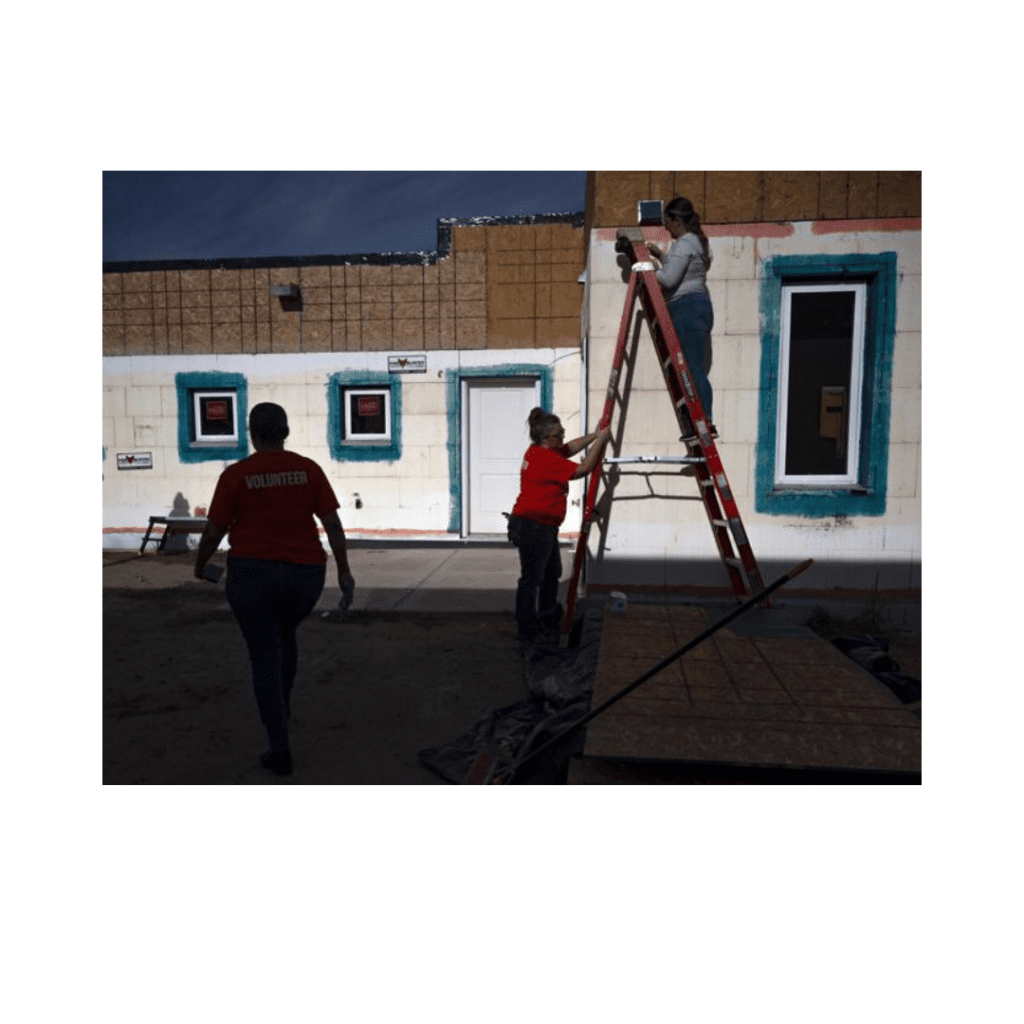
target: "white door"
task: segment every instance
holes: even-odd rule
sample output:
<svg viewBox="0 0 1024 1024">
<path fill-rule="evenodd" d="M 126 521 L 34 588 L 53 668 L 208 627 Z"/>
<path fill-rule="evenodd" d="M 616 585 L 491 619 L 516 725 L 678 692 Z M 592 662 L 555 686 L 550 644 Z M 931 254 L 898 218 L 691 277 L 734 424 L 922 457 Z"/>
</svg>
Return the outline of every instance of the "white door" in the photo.
<svg viewBox="0 0 1024 1024">
<path fill-rule="evenodd" d="M 508 526 L 502 512 L 510 512 L 518 495 L 522 457 L 530 443 L 528 421 L 530 411 L 540 400 L 539 381 L 512 382 L 506 381 L 467 381 L 466 400 L 468 405 L 466 446 L 468 454 L 467 521 L 469 534 L 504 534 Z"/>
</svg>

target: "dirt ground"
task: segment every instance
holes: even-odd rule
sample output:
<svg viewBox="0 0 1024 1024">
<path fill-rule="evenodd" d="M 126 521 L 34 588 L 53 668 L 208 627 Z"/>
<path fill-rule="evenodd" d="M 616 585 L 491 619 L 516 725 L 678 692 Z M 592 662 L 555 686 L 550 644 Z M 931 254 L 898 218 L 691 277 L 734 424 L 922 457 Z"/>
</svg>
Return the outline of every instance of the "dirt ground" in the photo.
<svg viewBox="0 0 1024 1024">
<path fill-rule="evenodd" d="M 314 613 L 299 629 L 299 667 L 292 708 L 293 776 L 281 778 L 260 767 L 257 756 L 267 746 L 252 694 L 247 651 L 221 588 L 188 578 L 191 553 L 136 561 L 122 554 L 104 558 L 103 627 L 103 779 L 105 784 L 204 785 L 350 784 L 450 785 L 417 759 L 417 751 L 449 744 L 489 711 L 528 698 L 523 664 L 515 646 L 515 623 L 511 613 L 358 611 L 325 619 Z M 884 630 L 870 615 L 849 621 L 818 616 L 808 624 L 823 636 L 883 633 L 890 639 L 889 653 L 907 675 L 921 679 L 921 635 Z"/>
<path fill-rule="evenodd" d="M 342 619 L 311 616 L 299 629 L 299 667 L 292 707 L 293 776 L 281 778 L 260 767 L 257 756 L 267 746 L 251 690 L 247 651 L 221 589 L 196 581 L 164 589 L 144 579 L 139 587 L 103 589 L 104 784 L 374 784 L 449 785 L 417 759 L 418 750 L 449 744 L 488 711 L 527 697 L 522 662 L 514 647 L 515 626 L 512 614 L 355 612 Z"/>
</svg>

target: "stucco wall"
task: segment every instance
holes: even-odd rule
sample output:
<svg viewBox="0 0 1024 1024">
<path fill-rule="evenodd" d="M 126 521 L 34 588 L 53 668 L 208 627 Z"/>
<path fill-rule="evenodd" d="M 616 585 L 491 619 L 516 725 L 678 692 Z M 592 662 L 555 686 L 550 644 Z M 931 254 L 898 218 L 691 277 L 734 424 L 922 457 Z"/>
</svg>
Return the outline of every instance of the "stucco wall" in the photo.
<svg viewBox="0 0 1024 1024">
<path fill-rule="evenodd" d="M 232 460 L 188 462 L 181 457 L 179 430 L 182 413 L 177 375 L 204 372 L 241 375 L 249 408 L 261 401 L 275 401 L 288 411 L 291 432 L 287 447 L 318 461 L 327 473 L 341 505 L 343 523 L 352 535 L 452 536 L 462 531 L 463 468 L 459 382 L 462 378 L 537 375 L 569 431 L 578 431 L 581 378 L 579 349 L 526 349 L 429 352 L 426 373 L 389 375 L 392 387 L 400 390 L 398 457 L 385 461 L 369 461 L 338 453 L 330 416 L 329 388 L 340 378 L 368 374 L 388 376 L 388 353 L 147 356 L 104 358 L 103 435 L 104 547 L 137 547 L 150 515 L 167 515 L 176 507 L 183 514 L 202 514 L 210 504 L 217 477 Z M 117 454 L 152 453 L 152 469 L 118 469 Z M 578 530 L 580 509 L 572 505 L 564 530 Z"/>
<path fill-rule="evenodd" d="M 920 220 L 815 221 L 706 227 L 715 259 L 707 281 L 715 311 L 710 379 L 714 389 L 714 420 L 720 432 L 718 447 L 754 551 L 766 579 L 810 556 L 819 561 L 800 581 L 805 587 L 872 587 L 913 590 L 920 586 L 921 540 L 921 284 Z M 780 515 L 757 511 L 757 469 L 765 454 L 763 351 L 767 329 L 763 299 L 766 268 L 778 256 L 895 254 L 894 330 L 888 367 L 887 472 L 884 500 L 865 516 L 837 498 L 834 515 Z M 646 466 L 621 466 L 610 514 L 591 531 L 587 582 L 720 587 L 728 584 L 694 480 L 674 468 Z M 625 296 L 627 276 L 614 249 L 615 229 L 595 229 L 590 233 L 588 273 L 588 395 L 593 419 L 602 407 Z M 684 455 L 677 424 L 646 325 L 641 324 L 635 359 L 623 372 L 631 381 L 618 455 Z M 671 241 L 664 229 L 644 228 L 645 236 L 664 245 Z"/>
</svg>

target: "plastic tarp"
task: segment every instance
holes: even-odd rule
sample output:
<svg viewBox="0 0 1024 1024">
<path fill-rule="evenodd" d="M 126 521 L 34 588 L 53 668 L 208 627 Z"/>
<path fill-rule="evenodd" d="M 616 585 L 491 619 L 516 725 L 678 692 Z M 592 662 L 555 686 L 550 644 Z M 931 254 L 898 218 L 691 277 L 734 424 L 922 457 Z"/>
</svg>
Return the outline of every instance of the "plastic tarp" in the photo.
<svg viewBox="0 0 1024 1024">
<path fill-rule="evenodd" d="M 921 702 L 921 682 L 901 672 L 898 663 L 888 656 L 888 641 L 885 637 L 873 636 L 861 636 L 859 637 L 838 637 L 831 640 L 834 645 L 883 684 L 904 704 Z"/>
<path fill-rule="evenodd" d="M 591 609 L 581 619 L 578 645 L 561 648 L 555 643 L 522 644 L 525 680 L 529 696 L 521 701 L 493 710 L 476 721 L 463 733 L 448 745 L 419 751 L 418 756 L 421 761 L 447 781 L 462 784 L 478 754 L 484 752 L 495 758 L 499 765 L 510 765 L 584 717 L 589 710 L 597 664 L 602 618 L 602 609 Z M 520 784 L 552 784 L 560 781 L 566 758 L 582 749 L 584 730 L 579 731 L 517 772 L 514 781 Z"/>
</svg>

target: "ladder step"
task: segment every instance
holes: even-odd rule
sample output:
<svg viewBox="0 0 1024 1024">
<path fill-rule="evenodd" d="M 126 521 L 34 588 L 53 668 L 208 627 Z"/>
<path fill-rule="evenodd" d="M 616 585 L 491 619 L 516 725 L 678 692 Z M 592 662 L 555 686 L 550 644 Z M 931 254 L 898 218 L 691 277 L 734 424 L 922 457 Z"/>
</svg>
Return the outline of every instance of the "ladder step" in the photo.
<svg viewBox="0 0 1024 1024">
<path fill-rule="evenodd" d="M 716 528 L 729 528 L 728 520 L 722 519 L 715 519 L 711 521 Z"/>
<path fill-rule="evenodd" d="M 732 558 L 727 558 L 723 560 L 728 564 L 738 569 L 743 569 L 743 564 L 740 559 Z"/>
</svg>

